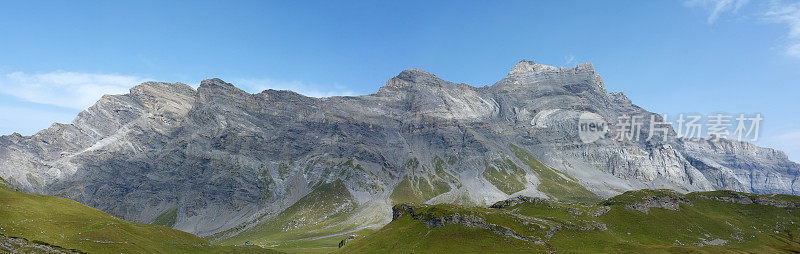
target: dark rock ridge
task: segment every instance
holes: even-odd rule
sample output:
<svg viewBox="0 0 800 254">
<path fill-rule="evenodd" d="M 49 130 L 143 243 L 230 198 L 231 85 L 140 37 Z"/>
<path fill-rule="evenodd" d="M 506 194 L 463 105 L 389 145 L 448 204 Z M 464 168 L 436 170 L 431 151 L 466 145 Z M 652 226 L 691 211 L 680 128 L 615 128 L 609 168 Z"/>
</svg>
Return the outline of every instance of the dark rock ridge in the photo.
<svg viewBox="0 0 800 254">
<path fill-rule="evenodd" d="M 659 208 L 671 210 L 675 211 L 680 210 L 680 204 L 693 205 L 685 197 L 681 196 L 672 196 L 669 195 L 665 196 L 658 196 L 648 197 L 639 202 L 631 203 L 624 207 L 646 213 L 650 212 L 650 208 Z"/>
<path fill-rule="evenodd" d="M 548 201 L 544 199 L 540 198 L 531 197 L 525 196 L 518 196 L 513 198 L 512 198 L 498 202 L 490 206 L 490 208 L 499 209 L 506 207 L 515 206 L 521 204 L 529 203 L 532 204 L 547 204 Z"/>
<path fill-rule="evenodd" d="M 546 204 L 551 201 L 523 196 L 519 196 L 502 202 L 497 202 L 498 206 L 492 206 L 494 211 L 483 213 L 476 211 L 464 210 L 460 212 L 448 212 L 446 208 L 434 208 L 409 204 L 401 204 L 393 207 L 393 220 L 397 220 L 403 216 L 408 216 L 412 219 L 423 223 L 430 228 L 441 227 L 453 225 L 484 229 L 498 235 L 536 243 L 543 244 L 559 231 L 568 229 L 585 231 L 590 230 L 607 230 L 605 223 L 584 221 L 580 223 L 561 223 L 541 218 L 535 218 L 521 215 L 501 209 L 506 206 L 513 206 L 524 203 L 541 204 Z M 490 213 L 509 219 L 514 222 L 524 224 L 533 228 L 544 229 L 543 234 L 526 235 L 515 231 L 506 226 L 490 223 L 483 217 Z M 598 208 L 588 209 L 600 213 L 592 216 L 597 217 L 610 210 L 609 206 L 602 206 Z M 563 205 L 558 207 L 564 209 Z M 573 214 L 580 216 L 581 214 Z"/>
<path fill-rule="evenodd" d="M 356 236 L 352 235 L 349 235 L 349 236 L 339 242 L 341 243 L 338 244 L 338 248 L 342 248 L 343 247 L 350 241 L 356 239 Z"/>
<path fill-rule="evenodd" d="M 543 205 L 549 208 L 566 209 L 570 215 L 581 216 L 585 215 L 593 217 L 598 217 L 610 211 L 610 207 L 606 205 L 595 209 L 576 209 L 572 207 L 566 207 L 562 204 L 554 204 L 553 200 L 534 197 L 522 196 L 518 196 L 506 200 L 500 201 L 488 207 L 490 208 L 497 209 L 501 209 L 507 207 L 511 207 L 516 206 L 522 204 L 538 204 Z M 589 206 L 584 205 L 584 208 L 586 208 Z"/>
<path fill-rule="evenodd" d="M 725 195 L 719 195 L 715 196 L 709 195 L 699 195 L 699 197 L 714 200 L 733 203 L 748 205 L 753 204 L 778 207 L 781 208 L 798 208 L 797 203 L 790 200 L 782 200 L 778 197 L 771 196 L 767 196 L 751 195 L 742 193 L 732 192 L 726 192 Z"/>
<path fill-rule="evenodd" d="M 518 195 L 551 199 L 558 190 L 538 187 L 547 180 L 509 150 L 511 145 L 518 146 L 555 170 L 562 181 L 576 182 L 604 198 L 629 190 L 645 188 L 667 188 L 681 192 L 724 189 L 746 192 L 798 194 L 800 166 L 778 151 L 723 139 L 693 141 L 674 138 L 619 142 L 607 137 L 586 145 L 578 137 L 577 119 L 583 111 L 595 113 L 612 123 L 621 115 L 640 115 L 647 119 L 653 114 L 633 104 L 623 93 L 608 93 L 603 82 L 590 63 L 574 67 L 553 67 L 522 60 L 501 80 L 489 87 L 474 87 L 445 81 L 418 68 L 402 72 L 374 94 L 351 97 L 310 98 L 290 91 L 267 90 L 253 95 L 219 79 L 203 80 L 197 89 L 178 83 L 145 82 L 124 95 L 107 95 L 67 124 L 56 124 L 31 136 L 12 135 L 0 137 L 0 176 L 20 190 L 70 198 L 131 221 L 148 222 L 176 208 L 175 228 L 204 236 L 224 232 L 232 234 L 279 214 L 323 183 L 341 181 L 357 206 L 349 223 L 357 226 L 380 225 L 390 221 L 392 203 L 404 199 L 430 203 L 454 203 L 488 205 Z M 521 183 L 501 189 L 482 172 L 500 165 L 510 166 L 493 172 L 494 179 L 515 179 Z M 520 167 L 522 174 L 508 171 Z M 645 125 L 641 134 L 646 137 L 648 129 Z"/>
</svg>

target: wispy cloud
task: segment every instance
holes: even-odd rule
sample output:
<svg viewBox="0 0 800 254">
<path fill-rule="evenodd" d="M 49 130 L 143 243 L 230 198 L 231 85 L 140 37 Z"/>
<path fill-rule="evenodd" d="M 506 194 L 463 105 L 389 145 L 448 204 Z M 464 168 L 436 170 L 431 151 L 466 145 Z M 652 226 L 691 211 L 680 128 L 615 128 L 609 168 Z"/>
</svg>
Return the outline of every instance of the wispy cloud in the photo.
<svg viewBox="0 0 800 254">
<path fill-rule="evenodd" d="M 342 96 L 351 96 L 356 94 L 352 91 L 343 86 L 334 85 L 330 86 L 324 86 L 306 83 L 301 81 L 285 81 L 263 78 L 258 79 L 239 79 L 233 80 L 233 84 L 250 93 L 258 93 L 268 89 L 281 90 L 290 90 L 307 96 L 321 98 L 321 97 Z"/>
<path fill-rule="evenodd" d="M 53 72 L 31 74 L 22 72 L 16 72 L 0 75 L 0 93 L 15 97 L 25 101 L 75 109 L 85 109 L 92 105 L 105 94 L 121 94 L 126 93 L 132 87 L 144 81 L 142 77 L 108 74 L 84 73 L 58 71 Z"/>
<path fill-rule="evenodd" d="M 800 2 L 796 3 L 788 4 L 781 1 L 775 0 L 770 2 L 769 11 L 764 15 L 767 21 L 786 25 L 789 29 L 789 34 L 787 35 L 789 42 L 789 44 L 786 49 L 786 53 L 790 56 L 800 58 Z"/>
<path fill-rule="evenodd" d="M 576 63 L 576 59 L 573 55 L 569 55 L 564 57 L 566 67 L 567 66 L 569 66 L 575 63 Z"/>
<path fill-rule="evenodd" d="M 709 11 L 709 15 L 707 21 L 710 25 L 717 21 L 722 14 L 729 12 L 735 14 L 744 6 L 750 1 L 748 0 L 689 0 L 684 2 L 685 5 L 689 7 L 703 8 Z"/>
<path fill-rule="evenodd" d="M 772 23 L 782 24 L 790 28 L 787 37 L 788 42 L 785 51 L 788 56 L 800 58 L 800 2 L 796 2 L 788 3 L 782 0 L 772 0 L 765 2 L 768 8 L 764 11 L 760 11 L 757 16 L 762 17 L 766 21 Z M 694 8 L 702 8 L 709 11 L 709 15 L 706 21 L 710 24 L 715 23 L 724 13 L 737 14 L 739 10 L 750 2 L 749 0 L 686 0 L 683 5 Z"/>
<path fill-rule="evenodd" d="M 766 146 L 780 150 L 786 152 L 790 159 L 796 162 L 800 162 L 800 130 L 792 130 L 777 135 L 765 137 L 764 142 L 763 142 Z"/>
<path fill-rule="evenodd" d="M 81 110 L 87 108 L 92 105 L 104 95 L 109 94 L 125 94 L 131 88 L 149 79 L 136 76 L 109 74 L 87 73 L 60 71 L 40 73 L 11 72 L 13 73 L 0 74 L 0 93 L 17 98 L 23 101 Z M 284 90 L 289 90 L 313 97 L 323 97 L 355 95 L 355 93 L 343 86 L 335 85 L 329 86 L 317 85 L 295 80 L 291 81 L 285 81 L 266 78 L 256 79 L 234 79 L 234 84 L 251 93 L 257 93 L 267 89 Z"/>
</svg>

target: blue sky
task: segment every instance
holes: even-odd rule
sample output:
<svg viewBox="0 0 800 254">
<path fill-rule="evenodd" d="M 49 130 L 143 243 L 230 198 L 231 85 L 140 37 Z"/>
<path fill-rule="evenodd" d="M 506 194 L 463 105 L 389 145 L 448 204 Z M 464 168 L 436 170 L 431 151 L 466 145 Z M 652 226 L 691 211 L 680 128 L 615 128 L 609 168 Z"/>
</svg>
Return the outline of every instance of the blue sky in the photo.
<svg viewBox="0 0 800 254">
<path fill-rule="evenodd" d="M 325 1 L 316 2 L 218 1 L 201 2 L 131 1 L 0 1 L 0 134 L 20 133 L 30 135 L 54 122 L 67 122 L 105 93 L 122 93 L 143 80 L 179 82 L 195 85 L 204 78 L 219 77 L 254 93 L 267 88 L 291 89 L 311 96 L 356 95 L 376 92 L 387 80 L 407 68 L 422 68 L 450 81 L 467 83 L 475 86 L 490 85 L 505 76 L 509 69 L 522 58 L 558 67 L 591 61 L 604 79 L 609 91 L 623 91 L 637 104 L 653 112 L 675 115 L 682 113 L 761 113 L 764 119 L 758 144 L 786 150 L 794 161 L 800 161 L 800 23 L 800 1 L 678 0 L 674 1 L 492 1 L 465 2 L 391 1 L 363 2 Z"/>
</svg>

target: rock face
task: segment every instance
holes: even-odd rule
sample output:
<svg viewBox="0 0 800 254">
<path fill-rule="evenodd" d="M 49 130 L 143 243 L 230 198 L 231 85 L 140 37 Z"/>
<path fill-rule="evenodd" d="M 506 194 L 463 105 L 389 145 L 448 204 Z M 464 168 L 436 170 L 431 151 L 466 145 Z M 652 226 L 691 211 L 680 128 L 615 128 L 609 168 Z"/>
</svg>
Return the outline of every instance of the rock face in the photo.
<svg viewBox="0 0 800 254">
<path fill-rule="evenodd" d="M 693 205 L 690 201 L 683 196 L 678 194 L 674 192 L 665 192 L 669 195 L 656 195 L 643 197 L 642 199 L 637 202 L 633 202 L 625 204 L 624 207 L 630 209 L 639 211 L 645 213 L 649 213 L 650 208 L 659 208 L 676 211 L 680 209 L 680 205 L 683 204 L 691 206 Z"/>
<path fill-rule="evenodd" d="M 611 123 L 623 115 L 638 115 L 648 119 L 653 114 L 633 104 L 623 93 L 609 93 L 590 63 L 572 67 L 552 67 L 521 60 L 500 82 L 486 88 L 448 82 L 417 68 L 402 72 L 374 94 L 352 97 L 311 98 L 289 91 L 268 90 L 251 95 L 219 79 L 204 80 L 197 89 L 180 83 L 146 82 L 131 89 L 129 94 L 106 96 L 76 117 L 71 124 L 56 124 L 31 136 L 12 135 L 0 137 L 0 176 L 19 190 L 67 197 L 129 220 L 149 223 L 159 216 L 177 209 L 174 227 L 203 236 L 220 233 L 235 234 L 260 221 L 274 217 L 324 183 L 343 182 L 356 207 L 349 223 L 361 226 L 385 224 L 392 219 L 391 206 L 399 200 L 438 203 L 489 204 L 521 194 L 536 197 L 555 197 L 553 188 L 540 188 L 553 179 L 541 175 L 511 150 L 510 146 L 519 147 L 553 169 L 558 180 L 576 183 L 604 198 L 632 189 L 667 188 L 681 192 L 722 189 L 746 192 L 799 194 L 800 166 L 778 151 L 723 139 L 691 141 L 675 138 L 671 127 L 663 135 L 649 140 L 619 141 L 607 137 L 588 144 L 579 140 L 578 119 L 582 113 L 591 112 Z M 511 179 L 518 184 L 497 188 L 497 180 Z M 648 126 L 643 126 L 639 134 L 647 136 Z"/>
<path fill-rule="evenodd" d="M 747 205 L 754 204 L 760 205 L 771 206 L 782 208 L 790 208 L 794 209 L 798 208 L 798 204 L 789 200 L 783 199 L 777 195 L 764 196 L 760 196 L 752 194 L 745 194 L 733 192 L 723 191 L 724 195 L 719 195 L 715 196 L 709 195 L 699 195 L 699 197 L 714 200 L 734 203 Z"/>
<path fill-rule="evenodd" d="M 338 243 L 338 248 L 342 248 L 343 247 L 350 241 L 356 239 L 356 236 L 352 235 L 349 235 L 348 237 L 340 241 L 339 245 Z"/>
<path fill-rule="evenodd" d="M 25 239 L 19 238 L 10 237 L 0 234 L 0 252 L 7 253 L 35 253 L 58 254 L 76 254 L 83 253 L 75 250 L 67 250 L 63 248 L 56 246 L 49 245 L 45 243 L 37 242 L 32 242 Z"/>
</svg>

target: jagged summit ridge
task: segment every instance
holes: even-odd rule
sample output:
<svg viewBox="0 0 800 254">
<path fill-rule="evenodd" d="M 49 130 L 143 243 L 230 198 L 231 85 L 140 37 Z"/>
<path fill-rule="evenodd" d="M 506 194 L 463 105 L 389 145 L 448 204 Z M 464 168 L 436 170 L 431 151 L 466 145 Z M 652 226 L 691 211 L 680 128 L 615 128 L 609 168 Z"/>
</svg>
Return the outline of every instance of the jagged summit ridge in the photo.
<svg viewBox="0 0 800 254">
<path fill-rule="evenodd" d="M 533 61 L 524 60 L 520 60 L 509 72 L 508 75 L 516 75 L 523 74 L 546 68 L 553 70 L 557 69 L 557 67 L 547 66 L 538 64 Z"/>
<path fill-rule="evenodd" d="M 550 72 L 559 71 L 571 70 L 575 72 L 587 72 L 594 73 L 595 71 L 592 63 L 581 63 L 574 67 L 560 67 L 538 64 L 533 61 L 525 60 L 521 60 L 509 71 L 508 75 L 522 75 L 539 72 L 550 71 Z"/>
<path fill-rule="evenodd" d="M 583 63 L 573 67 L 558 67 L 539 64 L 532 61 L 522 60 L 515 65 L 508 74 L 508 76 L 494 84 L 492 88 L 498 90 L 508 90 L 529 89 L 548 90 L 565 88 L 574 92 L 576 88 L 580 90 L 590 90 L 594 93 L 603 94 L 607 93 L 604 82 L 591 63 Z M 585 85 L 587 89 L 578 88 Z"/>
</svg>

